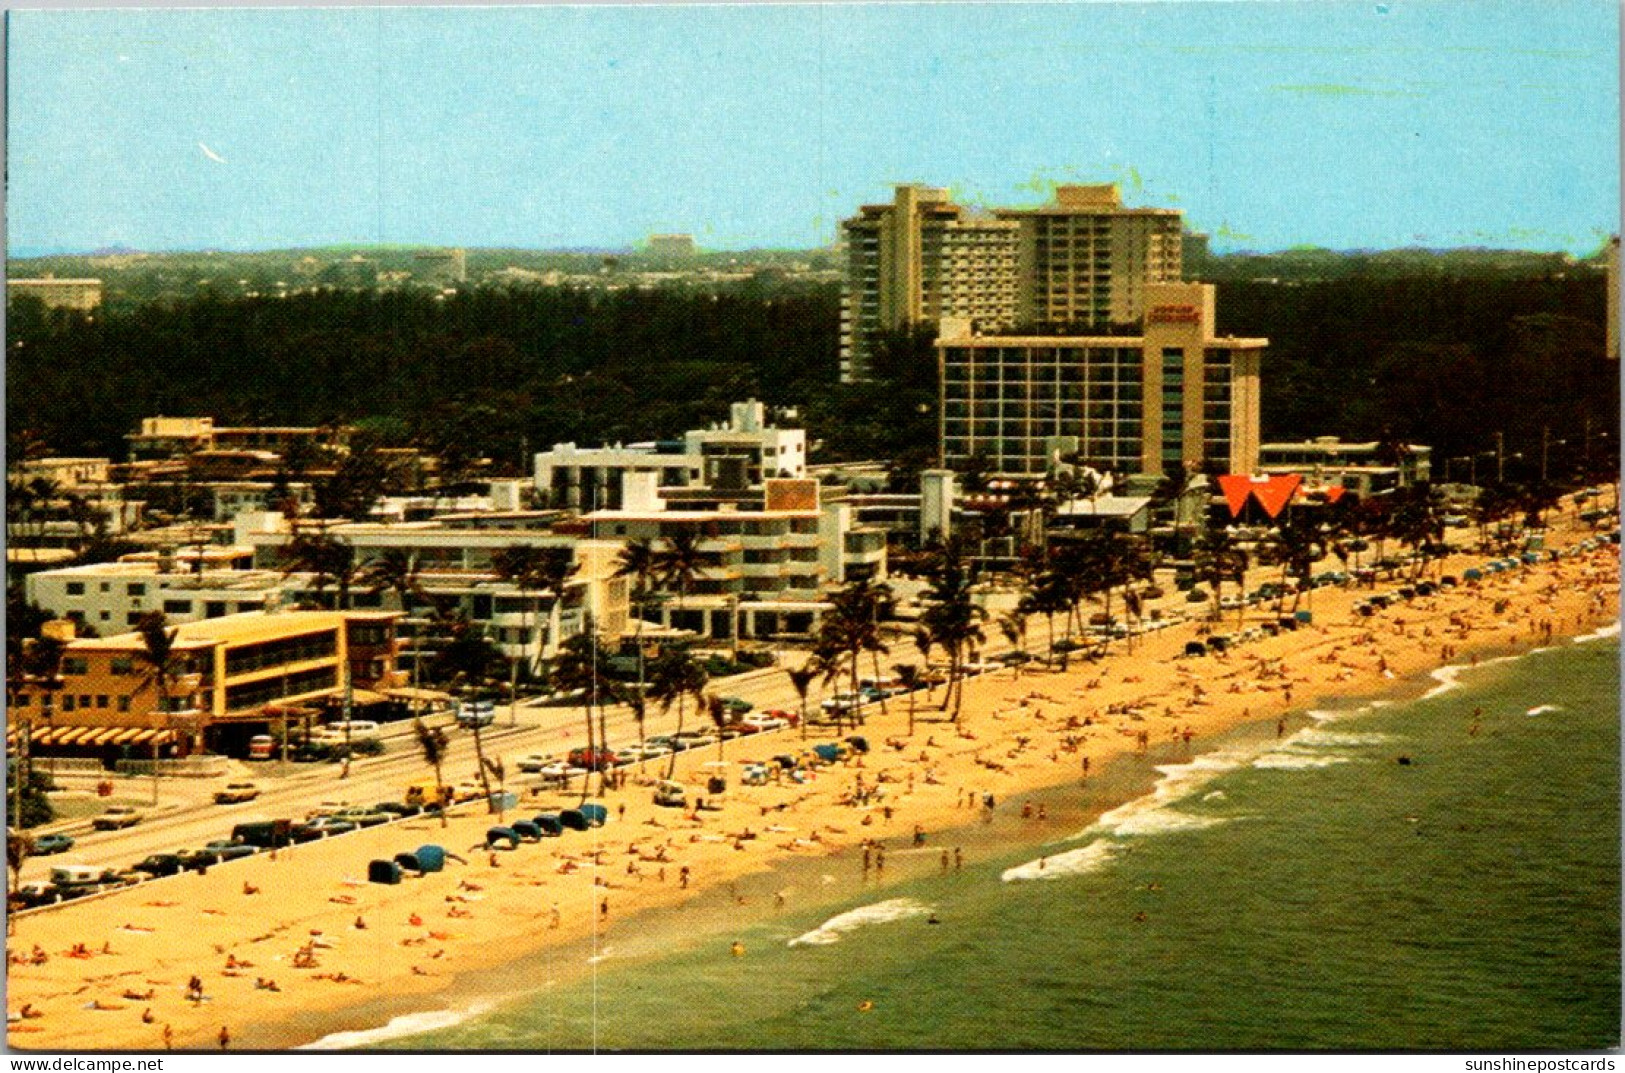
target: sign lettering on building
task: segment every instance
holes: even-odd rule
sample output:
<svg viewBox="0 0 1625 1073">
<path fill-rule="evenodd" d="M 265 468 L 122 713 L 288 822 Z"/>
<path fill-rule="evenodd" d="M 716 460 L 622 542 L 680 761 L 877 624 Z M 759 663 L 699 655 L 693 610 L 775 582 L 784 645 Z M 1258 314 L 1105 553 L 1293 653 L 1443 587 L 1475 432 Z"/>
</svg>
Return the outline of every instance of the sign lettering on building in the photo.
<svg viewBox="0 0 1625 1073">
<path fill-rule="evenodd" d="M 1200 322 L 1200 312 L 1196 306 L 1185 304 L 1171 304 L 1152 306 L 1147 314 L 1147 320 L 1152 323 L 1187 323 L 1194 324 Z"/>
</svg>

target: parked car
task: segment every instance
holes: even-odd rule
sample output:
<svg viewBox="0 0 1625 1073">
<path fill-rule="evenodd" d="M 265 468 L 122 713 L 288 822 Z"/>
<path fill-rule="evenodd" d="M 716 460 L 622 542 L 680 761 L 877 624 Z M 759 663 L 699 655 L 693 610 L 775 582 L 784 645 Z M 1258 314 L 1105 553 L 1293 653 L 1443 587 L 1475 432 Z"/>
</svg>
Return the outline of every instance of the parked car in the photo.
<svg viewBox="0 0 1625 1073">
<path fill-rule="evenodd" d="M 319 816 L 309 821 L 293 826 L 291 833 L 294 842 L 307 842 L 338 834 L 346 833 L 357 829 L 355 824 L 332 816 Z"/>
<path fill-rule="evenodd" d="M 641 760 L 654 759 L 670 754 L 673 750 L 668 743 L 660 742 L 651 739 L 642 743 L 629 746 L 621 751 L 623 755 L 631 757 L 631 763 Z"/>
<path fill-rule="evenodd" d="M 516 764 L 518 770 L 523 773 L 532 774 L 540 773 L 544 767 L 553 762 L 554 758 L 542 753 L 534 753 L 521 757 Z"/>
<path fill-rule="evenodd" d="M 663 780 L 657 784 L 653 793 L 653 802 L 656 806 L 681 808 L 686 807 L 686 787 L 680 783 Z"/>
<path fill-rule="evenodd" d="M 231 838 L 232 842 L 264 849 L 287 846 L 292 840 L 292 821 L 285 819 L 257 819 L 239 823 L 233 827 Z"/>
<path fill-rule="evenodd" d="M 752 702 L 736 696 L 723 697 L 721 702 L 725 711 L 732 716 L 740 716 L 753 710 L 755 706 Z"/>
<path fill-rule="evenodd" d="M 571 750 L 568 756 L 568 762 L 573 766 L 593 770 L 602 770 L 613 766 L 616 761 L 613 751 L 601 749 L 591 749 L 583 747 Z"/>
<path fill-rule="evenodd" d="M 782 717 L 776 712 L 766 712 L 746 717 L 740 725 L 751 727 L 756 732 L 764 732 L 784 729 L 791 726 L 790 721 Z"/>
<path fill-rule="evenodd" d="M 57 833 L 38 836 L 34 841 L 33 854 L 39 856 L 50 855 L 67 851 L 75 844 L 75 840 L 68 835 Z"/>
<path fill-rule="evenodd" d="M 495 719 L 495 711 L 494 702 L 487 700 L 472 700 L 459 703 L 456 718 L 457 725 L 466 729 L 481 728 L 492 725 Z"/>
<path fill-rule="evenodd" d="M 253 856 L 260 851 L 258 847 L 226 839 L 210 841 L 203 847 L 203 851 L 215 854 L 220 861 L 226 861 L 240 859 Z"/>
<path fill-rule="evenodd" d="M 568 780 L 588 773 L 587 769 L 573 765 L 564 760 L 555 759 L 542 767 L 537 773 L 547 779 L 554 780 Z"/>
<path fill-rule="evenodd" d="M 113 830 L 131 827 L 143 820 L 143 814 L 134 808 L 127 806 L 111 806 L 92 820 L 92 827 L 97 830 Z"/>
<path fill-rule="evenodd" d="M 257 735 L 250 739 L 247 757 L 251 761 L 270 760 L 275 757 L 277 750 L 276 740 L 270 735 Z"/>
<path fill-rule="evenodd" d="M 155 877 L 167 876 L 176 874 L 182 870 L 182 866 L 179 856 L 173 853 L 156 853 L 144 858 L 133 866 L 133 870 Z"/>
<path fill-rule="evenodd" d="M 260 794 L 260 788 L 254 782 L 232 782 L 214 793 L 214 801 L 218 804 L 227 804 L 247 802 L 255 800 Z"/>
<path fill-rule="evenodd" d="M 80 864 L 66 864 L 52 867 L 50 874 L 50 882 L 60 891 L 95 889 L 104 882 L 113 878 L 115 874 L 112 869 Z"/>
<path fill-rule="evenodd" d="M 14 910 L 27 909 L 53 904 L 60 900 L 60 893 L 53 884 L 46 882 L 30 882 L 22 885 L 8 897 L 8 906 Z"/>
<path fill-rule="evenodd" d="M 360 827 L 371 827 L 390 822 L 394 818 L 390 813 L 378 811 L 368 806 L 352 806 L 340 810 L 332 814 L 335 819 L 351 822 Z"/>
<path fill-rule="evenodd" d="M 409 804 L 393 801 L 384 801 L 372 806 L 374 811 L 385 813 L 397 817 L 403 818 L 417 815 L 422 812 L 422 806 L 415 804 Z"/>
<path fill-rule="evenodd" d="M 832 714 L 844 713 L 852 711 L 862 706 L 867 701 L 861 694 L 853 693 L 838 693 L 826 699 L 820 705 L 823 711 Z"/>
</svg>

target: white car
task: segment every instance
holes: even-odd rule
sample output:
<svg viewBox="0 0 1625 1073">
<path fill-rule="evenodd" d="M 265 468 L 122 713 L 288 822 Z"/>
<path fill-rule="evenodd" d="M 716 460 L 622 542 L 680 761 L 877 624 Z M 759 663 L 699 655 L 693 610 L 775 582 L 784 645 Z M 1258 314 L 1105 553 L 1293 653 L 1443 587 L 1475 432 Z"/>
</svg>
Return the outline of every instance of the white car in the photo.
<svg viewBox="0 0 1625 1073">
<path fill-rule="evenodd" d="M 554 758 L 542 753 L 534 753 L 521 757 L 516 763 L 517 768 L 521 773 L 533 774 L 540 773 L 548 764 L 556 762 Z"/>
<path fill-rule="evenodd" d="M 141 822 L 144 814 L 134 808 L 127 806 L 111 806 L 92 820 L 92 827 L 97 830 L 115 830 L 129 827 Z"/>
<path fill-rule="evenodd" d="M 566 761 L 554 759 L 535 772 L 549 779 L 570 779 L 587 774 L 587 770 L 570 764 Z"/>
<path fill-rule="evenodd" d="M 651 741 L 647 741 L 641 744 L 630 745 L 619 751 L 635 760 L 654 759 L 669 755 L 672 751 L 669 745 Z M 750 722 L 749 718 L 745 722 Z"/>
<path fill-rule="evenodd" d="M 741 719 L 741 725 L 752 729 L 756 732 L 762 732 L 773 731 L 787 728 L 791 725 L 787 719 L 766 714 L 759 714 Z"/>
</svg>

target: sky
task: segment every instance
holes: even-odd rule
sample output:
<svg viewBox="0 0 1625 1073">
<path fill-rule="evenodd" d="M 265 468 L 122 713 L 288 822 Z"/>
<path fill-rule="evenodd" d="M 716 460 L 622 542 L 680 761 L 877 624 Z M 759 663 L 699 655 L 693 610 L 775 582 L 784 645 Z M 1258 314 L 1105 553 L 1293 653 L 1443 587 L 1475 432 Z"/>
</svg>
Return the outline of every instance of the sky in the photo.
<svg viewBox="0 0 1625 1073">
<path fill-rule="evenodd" d="M 1612 0 L 1078 2 L 897 4 L 11 11 L 7 47 L 7 250 L 14 256 L 48 251 L 284 248 L 339 243 L 624 249 L 657 232 L 691 232 L 704 249 L 809 248 L 833 241 L 840 221 L 905 181 L 948 187 L 962 203 L 988 207 L 1042 204 L 1055 182 L 1119 182 L 1127 204 L 1177 208 L 1221 250 L 1486 246 L 1592 253 L 1619 225 L 1619 10 Z"/>
</svg>

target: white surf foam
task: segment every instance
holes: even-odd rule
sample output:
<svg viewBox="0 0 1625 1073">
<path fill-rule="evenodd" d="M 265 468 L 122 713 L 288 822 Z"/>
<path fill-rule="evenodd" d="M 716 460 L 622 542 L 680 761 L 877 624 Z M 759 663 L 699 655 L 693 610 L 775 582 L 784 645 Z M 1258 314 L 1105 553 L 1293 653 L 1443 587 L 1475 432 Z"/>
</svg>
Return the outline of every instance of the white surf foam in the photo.
<svg viewBox="0 0 1625 1073">
<path fill-rule="evenodd" d="M 1614 622 L 1590 633 L 1573 638 L 1573 643 L 1577 644 L 1597 641 L 1620 636 L 1621 626 L 1620 622 Z"/>
<path fill-rule="evenodd" d="M 334 1033 L 295 1049 L 304 1050 L 341 1050 L 371 1047 L 383 1042 L 420 1033 L 456 1026 L 491 1009 L 491 1002 L 480 1002 L 463 1009 L 429 1011 L 398 1016 L 378 1028 Z"/>
<path fill-rule="evenodd" d="M 1381 745 L 1394 741 L 1394 736 L 1384 733 L 1374 732 L 1328 731 L 1313 727 L 1309 727 L 1297 733 L 1290 740 L 1296 745 L 1307 747 L 1323 747 L 1356 748 L 1371 745 Z"/>
<path fill-rule="evenodd" d="M 1102 868 L 1124 848 L 1120 845 L 1106 840 L 1097 840 L 1082 847 L 1051 856 L 1037 859 L 1005 870 L 1001 875 L 1002 882 L 1060 879 L 1095 872 Z"/>
<path fill-rule="evenodd" d="M 1352 758 L 1335 754 L 1319 755 L 1297 752 L 1280 751 L 1264 754 L 1253 761 L 1253 768 L 1265 770 L 1303 770 L 1324 768 L 1349 762 Z"/>
<path fill-rule="evenodd" d="M 828 945 L 838 942 L 846 933 L 868 925 L 892 922 L 928 913 L 931 907 L 912 899 L 897 898 L 854 909 L 831 918 L 818 928 L 790 940 L 788 945 Z"/>
<path fill-rule="evenodd" d="M 1476 666 L 1468 664 L 1453 664 L 1437 668 L 1430 672 L 1430 676 L 1440 683 L 1423 695 L 1422 700 L 1431 699 L 1461 687 L 1460 677 L 1463 673 L 1474 669 L 1522 659 L 1525 654 L 1520 654 L 1500 656 L 1480 661 Z"/>
<path fill-rule="evenodd" d="M 1563 710 L 1561 706 L 1550 704 L 1543 704 L 1527 710 L 1526 715 L 1531 716 L 1536 716 L 1552 712 L 1557 712 Z"/>
<path fill-rule="evenodd" d="M 1102 834 L 1123 836 L 1155 834 L 1206 827 L 1222 821 L 1175 812 L 1170 806 L 1193 795 L 1217 777 L 1245 766 L 1256 754 L 1240 751 L 1222 751 L 1199 756 L 1186 764 L 1160 765 L 1156 768 L 1162 775 L 1150 793 L 1102 814 L 1093 824 L 1072 836 L 1071 841 Z"/>
</svg>

